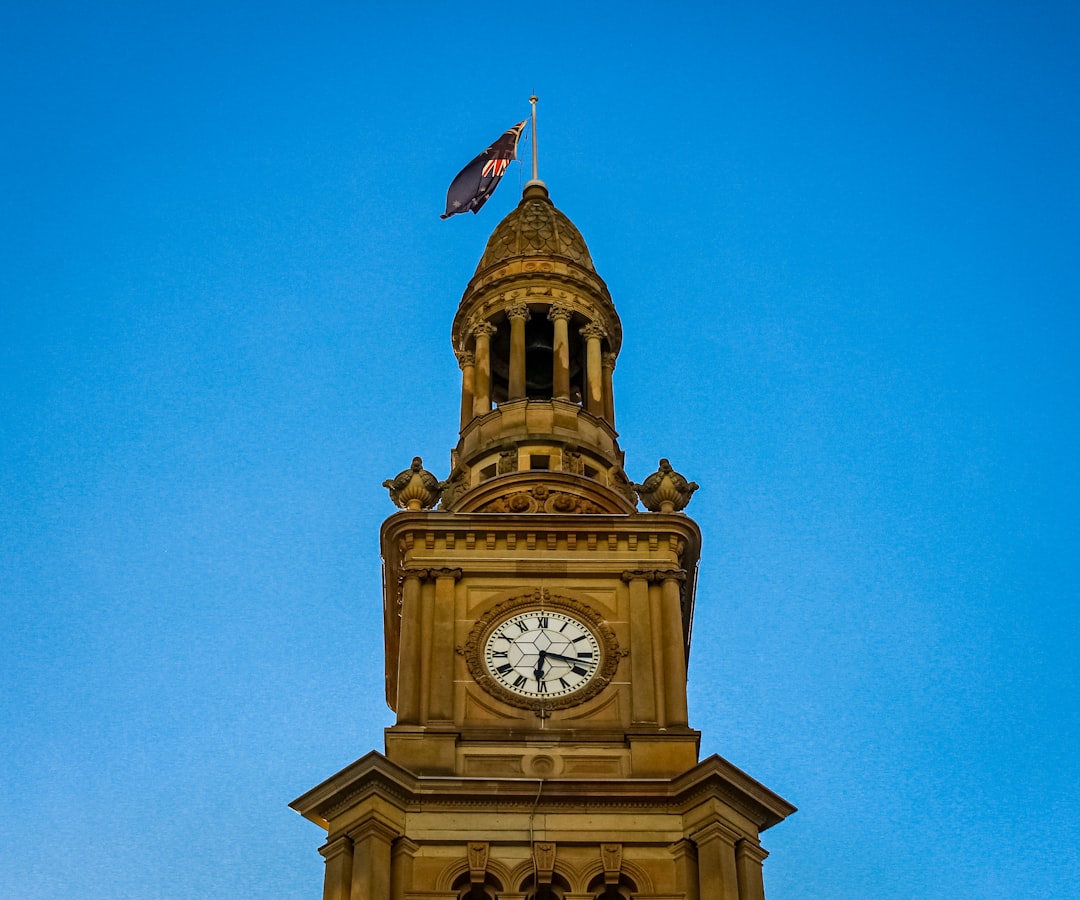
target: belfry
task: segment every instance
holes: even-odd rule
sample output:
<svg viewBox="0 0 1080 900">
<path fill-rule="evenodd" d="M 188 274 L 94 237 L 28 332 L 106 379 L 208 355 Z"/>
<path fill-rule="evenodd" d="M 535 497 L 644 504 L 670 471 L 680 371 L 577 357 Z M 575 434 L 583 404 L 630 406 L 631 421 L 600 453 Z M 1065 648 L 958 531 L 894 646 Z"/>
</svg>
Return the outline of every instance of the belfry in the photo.
<svg viewBox="0 0 1080 900">
<path fill-rule="evenodd" d="M 616 434 L 613 374 L 623 335 L 619 317 L 579 231 L 552 203 L 542 181 L 527 183 L 520 203 L 495 229 L 457 310 L 450 333 L 462 374 L 460 433 L 445 480 L 424 469 L 421 459 L 385 484 L 398 508 L 381 527 L 387 701 L 397 718 L 385 734 L 385 754 L 373 751 L 292 802 L 293 808 L 326 830 L 324 900 L 764 900 L 760 834 L 795 811 L 789 803 L 717 755 L 698 760 L 699 733 L 688 722 L 686 688 L 701 532 L 683 511 L 696 488 L 664 461 L 639 484 L 628 479 Z"/>
</svg>

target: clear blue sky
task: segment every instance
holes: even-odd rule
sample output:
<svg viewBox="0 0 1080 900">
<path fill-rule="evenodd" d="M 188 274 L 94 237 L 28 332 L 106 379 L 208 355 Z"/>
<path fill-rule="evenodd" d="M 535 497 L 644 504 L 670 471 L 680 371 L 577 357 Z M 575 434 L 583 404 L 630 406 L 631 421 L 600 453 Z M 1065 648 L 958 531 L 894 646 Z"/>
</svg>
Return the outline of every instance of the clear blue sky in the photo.
<svg viewBox="0 0 1080 900">
<path fill-rule="evenodd" d="M 456 436 L 459 375 L 449 342 L 450 318 L 488 237 L 528 176 L 515 165 L 481 215 L 438 220 L 453 174 L 540 98 L 541 177 L 584 235 L 619 308 L 626 336 L 615 379 L 617 414 L 630 477 L 641 481 L 663 456 L 702 486 L 688 510 L 704 530 L 690 701 L 705 753 L 718 752 L 798 805 L 800 812 L 764 836 L 769 900 L 885 900 L 1080 896 L 1080 722 L 1078 697 L 1080 97 L 1080 11 L 1070 2 L 641 4 L 629 2 L 459 6 L 448 4 L 23 2 L 0 9 L 0 590 L 4 652 L 0 660 L 0 896 L 46 898 L 321 897 L 320 832 L 285 804 L 383 741 L 381 582 L 376 529 L 393 509 L 380 485 L 418 454 L 443 478 Z"/>
</svg>

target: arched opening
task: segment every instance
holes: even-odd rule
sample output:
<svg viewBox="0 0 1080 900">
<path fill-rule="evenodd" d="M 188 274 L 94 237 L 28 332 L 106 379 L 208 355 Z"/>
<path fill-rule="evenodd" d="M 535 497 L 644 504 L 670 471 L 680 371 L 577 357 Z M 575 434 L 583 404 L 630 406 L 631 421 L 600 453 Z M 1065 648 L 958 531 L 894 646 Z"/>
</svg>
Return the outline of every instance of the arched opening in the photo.
<svg viewBox="0 0 1080 900">
<path fill-rule="evenodd" d="M 470 874 L 466 872 L 457 878 L 451 887 L 458 892 L 455 896 L 456 900 L 498 900 L 499 894 L 502 890 L 502 884 L 493 876 L 488 873 L 482 883 L 472 883 Z"/>
<path fill-rule="evenodd" d="M 594 900 L 632 900 L 637 891 L 637 887 L 634 881 L 624 874 L 620 874 L 617 884 L 609 884 L 605 882 L 605 876 L 601 874 L 592 879 L 587 889 L 593 893 Z"/>
<path fill-rule="evenodd" d="M 534 876 L 530 875 L 522 884 L 520 890 L 526 894 L 526 900 L 564 900 L 566 892 L 570 890 L 570 886 L 566 879 L 557 874 L 553 874 L 550 884 L 536 885 Z"/>
<path fill-rule="evenodd" d="M 525 398 L 531 400 L 552 400 L 554 393 L 554 323 L 546 316 L 546 310 L 534 310 L 524 326 L 525 360 Z M 512 399 L 509 394 L 511 355 L 511 325 L 508 318 L 495 323 L 497 330 L 491 337 L 490 352 L 491 380 L 491 400 L 497 404 Z M 578 331 L 585 320 L 576 314 L 568 325 L 570 399 L 579 404 L 585 395 L 586 343 Z"/>
</svg>

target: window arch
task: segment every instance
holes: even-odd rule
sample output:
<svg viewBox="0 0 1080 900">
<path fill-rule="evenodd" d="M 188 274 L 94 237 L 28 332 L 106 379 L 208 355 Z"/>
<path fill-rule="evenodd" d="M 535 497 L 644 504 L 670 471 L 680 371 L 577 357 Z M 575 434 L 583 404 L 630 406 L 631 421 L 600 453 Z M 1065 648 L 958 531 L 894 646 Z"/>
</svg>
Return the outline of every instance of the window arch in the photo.
<svg viewBox="0 0 1080 900">
<path fill-rule="evenodd" d="M 594 900 L 632 900 L 637 891 L 637 887 L 633 880 L 621 873 L 617 884 L 605 884 L 605 875 L 601 874 L 592 879 L 587 889 L 593 893 Z"/>
<path fill-rule="evenodd" d="M 521 890 L 526 893 L 526 900 L 564 900 L 565 893 L 570 890 L 570 886 L 566 879 L 557 874 L 553 874 L 550 884 L 536 886 L 534 876 L 530 875 L 521 885 Z"/>
<path fill-rule="evenodd" d="M 470 879 L 470 874 L 466 871 L 454 881 L 452 888 L 457 891 L 455 895 L 456 900 L 498 900 L 499 894 L 502 890 L 502 884 L 494 876 L 487 874 L 482 884 L 473 884 Z"/>
</svg>

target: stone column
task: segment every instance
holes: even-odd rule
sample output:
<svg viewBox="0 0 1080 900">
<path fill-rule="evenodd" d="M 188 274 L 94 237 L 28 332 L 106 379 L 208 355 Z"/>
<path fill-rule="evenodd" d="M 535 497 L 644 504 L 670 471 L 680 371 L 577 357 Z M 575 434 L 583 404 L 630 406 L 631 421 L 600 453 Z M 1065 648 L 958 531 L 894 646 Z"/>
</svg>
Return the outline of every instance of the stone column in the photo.
<svg viewBox="0 0 1080 900">
<path fill-rule="evenodd" d="M 431 570 L 431 577 L 435 579 L 432 633 L 429 668 L 431 674 L 429 685 L 430 701 L 427 720 L 450 721 L 453 717 L 453 665 L 455 657 L 454 646 L 455 583 L 462 576 L 462 570 L 455 568 L 438 568 Z"/>
<path fill-rule="evenodd" d="M 370 819 L 350 834 L 354 846 L 350 900 L 387 900 L 391 895 L 391 844 L 397 833 L 381 821 Z"/>
<path fill-rule="evenodd" d="M 419 720 L 421 724 L 426 723 L 430 716 L 432 672 L 432 654 L 434 619 L 434 585 L 425 578 L 420 584 L 420 646 L 416 663 L 418 671 L 419 697 Z"/>
<path fill-rule="evenodd" d="M 602 354 L 603 389 L 604 399 L 604 418 L 614 429 L 615 425 L 615 418 L 613 394 L 613 373 L 616 363 L 616 354 L 612 352 Z"/>
<path fill-rule="evenodd" d="M 462 372 L 462 391 L 460 421 L 460 429 L 464 429 L 473 418 L 475 401 L 474 396 L 475 357 L 473 353 L 467 351 L 463 351 L 456 354 L 459 366 Z"/>
<path fill-rule="evenodd" d="M 474 416 L 482 416 L 491 411 L 491 375 L 490 342 L 491 335 L 497 333 L 497 328 L 489 322 L 483 322 L 472 329 L 475 340 L 474 408 Z"/>
<path fill-rule="evenodd" d="M 398 724 L 418 724 L 420 720 L 420 700 L 418 664 L 421 650 L 421 583 L 426 574 L 425 569 L 408 569 L 403 571 L 403 578 L 398 655 L 397 695 L 396 708 Z"/>
<path fill-rule="evenodd" d="M 743 838 L 736 843 L 735 851 L 740 900 L 765 900 L 762 867 L 763 861 L 769 855 L 757 842 Z"/>
<path fill-rule="evenodd" d="M 735 855 L 735 843 L 739 835 L 716 821 L 691 836 L 698 848 L 699 894 L 701 900 L 740 900 Z"/>
<path fill-rule="evenodd" d="M 662 596 L 663 634 L 666 680 L 666 702 L 667 724 L 681 726 L 688 725 L 687 698 L 686 692 L 687 676 L 686 648 L 684 639 L 680 584 L 687 577 L 682 570 L 669 570 L 661 573 L 662 581 Z"/>
<path fill-rule="evenodd" d="M 413 889 L 412 880 L 413 860 L 421 846 L 407 837 L 400 837 L 393 843 L 391 859 L 391 868 L 392 890 L 390 900 L 404 900 L 406 892 Z"/>
<path fill-rule="evenodd" d="M 676 890 L 682 894 L 687 900 L 699 900 L 699 880 L 697 864 L 697 852 L 693 843 L 685 838 L 670 846 L 675 863 L 676 881 Z"/>
<path fill-rule="evenodd" d="M 650 617 L 653 628 L 650 638 L 653 674 L 653 679 L 657 724 L 664 728 L 668 725 L 667 700 L 668 691 L 667 684 L 670 677 L 667 671 L 665 657 L 667 649 L 664 637 L 664 625 L 665 619 L 661 587 L 655 583 L 655 572 L 649 572 L 649 590 L 648 588 Z"/>
<path fill-rule="evenodd" d="M 650 612 L 647 572 L 636 570 L 622 572 L 622 580 L 628 584 L 629 603 L 630 644 L 631 648 L 630 659 L 633 690 L 632 694 L 631 721 L 635 723 L 657 723 L 653 662 L 651 653 L 646 652 L 653 640 L 653 630 Z"/>
<path fill-rule="evenodd" d="M 349 837 L 343 835 L 329 841 L 319 849 L 325 860 L 325 870 L 323 900 L 350 900 L 353 858 L 353 843 Z"/>
<path fill-rule="evenodd" d="M 526 395 L 526 362 L 525 325 L 530 317 L 530 312 L 526 303 L 520 303 L 510 307 L 506 311 L 511 326 L 509 371 L 508 400 L 524 399 Z"/>
<path fill-rule="evenodd" d="M 553 399 L 570 400 L 569 372 L 570 372 L 568 323 L 573 313 L 569 307 L 554 305 L 549 310 L 548 317 L 554 324 L 553 355 Z"/>
<path fill-rule="evenodd" d="M 593 322 L 580 329 L 580 333 L 586 338 L 586 382 L 584 386 L 584 406 L 591 414 L 601 417 L 604 413 L 604 406 L 601 341 L 607 334 L 598 323 Z"/>
</svg>

